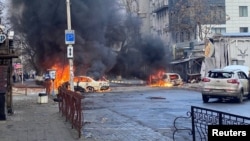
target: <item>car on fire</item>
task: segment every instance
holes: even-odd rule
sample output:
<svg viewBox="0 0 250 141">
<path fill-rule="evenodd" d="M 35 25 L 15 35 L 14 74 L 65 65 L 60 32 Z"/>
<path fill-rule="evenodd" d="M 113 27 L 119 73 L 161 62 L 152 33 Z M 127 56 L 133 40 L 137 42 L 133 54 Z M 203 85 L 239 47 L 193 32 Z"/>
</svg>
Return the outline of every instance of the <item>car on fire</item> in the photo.
<svg viewBox="0 0 250 141">
<path fill-rule="evenodd" d="M 178 86 L 183 84 L 183 81 L 181 77 L 178 73 L 164 73 L 162 77 L 165 82 L 169 82 L 170 83 L 174 86 Z"/>
<path fill-rule="evenodd" d="M 75 76 L 73 79 L 74 86 L 74 90 L 76 91 L 85 92 L 95 92 L 99 91 L 108 90 L 110 87 L 109 81 L 105 80 L 95 80 L 92 78 L 88 76 Z"/>
<path fill-rule="evenodd" d="M 202 83 L 201 81 L 202 87 L 201 91 L 202 95 L 202 99 L 204 103 L 208 102 L 210 98 L 215 98 L 224 99 L 226 98 L 238 100 L 236 101 L 240 103 L 243 102 L 243 98 L 246 97 L 250 98 L 249 89 L 249 79 L 246 73 L 242 70 L 238 68 L 232 67 L 224 67 L 226 68 L 218 69 L 214 69 L 210 70 L 204 78 L 202 78 Z"/>
</svg>

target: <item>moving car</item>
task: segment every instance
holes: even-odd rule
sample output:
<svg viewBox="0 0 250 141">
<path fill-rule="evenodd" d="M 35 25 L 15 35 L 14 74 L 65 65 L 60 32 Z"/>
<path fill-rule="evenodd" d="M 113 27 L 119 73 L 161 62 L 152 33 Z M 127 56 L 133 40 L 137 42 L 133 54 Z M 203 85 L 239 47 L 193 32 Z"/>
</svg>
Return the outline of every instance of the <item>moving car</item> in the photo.
<svg viewBox="0 0 250 141">
<path fill-rule="evenodd" d="M 243 102 L 243 98 L 246 97 L 250 98 L 249 97 L 249 80 L 246 73 L 243 70 L 235 68 L 225 68 L 221 69 L 216 69 L 210 70 L 207 74 L 202 80 L 202 98 L 204 103 L 208 102 L 210 98 L 225 98 L 236 99 L 239 103 Z"/>
<path fill-rule="evenodd" d="M 75 76 L 73 80 L 74 84 L 74 87 L 75 91 L 86 92 L 94 92 L 98 91 L 107 90 L 110 88 L 109 82 L 105 80 L 101 80 L 97 81 L 90 77 L 86 76 Z"/>
<path fill-rule="evenodd" d="M 164 73 L 162 77 L 165 82 L 169 82 L 174 86 L 182 85 L 183 83 L 183 81 L 181 77 L 178 73 Z"/>
</svg>

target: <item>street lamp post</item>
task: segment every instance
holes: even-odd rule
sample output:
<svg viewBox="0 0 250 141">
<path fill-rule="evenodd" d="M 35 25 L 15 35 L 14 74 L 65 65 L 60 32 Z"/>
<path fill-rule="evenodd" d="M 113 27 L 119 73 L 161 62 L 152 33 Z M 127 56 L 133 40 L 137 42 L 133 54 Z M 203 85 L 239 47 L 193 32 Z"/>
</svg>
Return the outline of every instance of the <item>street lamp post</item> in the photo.
<svg viewBox="0 0 250 141">
<path fill-rule="evenodd" d="M 72 43 L 73 45 L 75 40 L 74 35 L 74 30 L 71 29 L 71 21 L 70 4 L 70 0 L 66 0 L 67 17 L 67 28 L 69 29 L 65 30 L 65 42 L 68 46 L 67 47 L 67 56 L 69 60 L 69 64 L 70 80 L 69 79 L 70 84 L 70 88 L 73 92 L 74 91 L 73 80 L 74 75 L 73 70 L 73 48 Z"/>
</svg>

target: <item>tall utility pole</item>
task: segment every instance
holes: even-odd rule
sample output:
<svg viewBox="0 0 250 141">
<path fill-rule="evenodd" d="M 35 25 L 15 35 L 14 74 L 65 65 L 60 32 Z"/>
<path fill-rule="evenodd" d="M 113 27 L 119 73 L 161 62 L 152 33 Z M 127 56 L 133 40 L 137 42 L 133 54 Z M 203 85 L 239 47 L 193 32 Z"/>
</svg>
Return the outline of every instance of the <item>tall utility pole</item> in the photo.
<svg viewBox="0 0 250 141">
<path fill-rule="evenodd" d="M 73 67 L 73 48 L 72 44 L 76 43 L 75 42 L 75 37 L 74 30 L 71 29 L 71 15 L 70 11 L 71 13 L 70 6 L 70 0 L 66 0 L 67 20 L 67 24 L 68 28 L 69 29 L 65 30 L 65 42 L 68 46 L 67 47 L 67 57 L 69 60 L 69 66 L 70 78 L 69 82 L 70 80 L 70 88 L 73 92 L 74 91 L 73 80 L 74 76 Z"/>
<path fill-rule="evenodd" d="M 21 53 L 20 57 L 21 65 L 21 81 L 23 85 L 24 74 L 23 67 L 24 66 L 23 63 L 24 65 L 23 58 L 23 43 L 21 40 Z"/>
</svg>

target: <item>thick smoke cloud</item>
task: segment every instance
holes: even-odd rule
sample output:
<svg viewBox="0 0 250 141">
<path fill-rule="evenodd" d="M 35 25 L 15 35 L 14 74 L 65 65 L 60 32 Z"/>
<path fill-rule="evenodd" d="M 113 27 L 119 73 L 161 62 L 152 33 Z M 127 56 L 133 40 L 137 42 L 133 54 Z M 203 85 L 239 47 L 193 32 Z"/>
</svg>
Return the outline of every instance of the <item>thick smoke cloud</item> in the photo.
<svg viewBox="0 0 250 141">
<path fill-rule="evenodd" d="M 75 72 L 76 75 L 82 75 L 87 74 L 95 77 L 99 77 L 112 68 L 116 62 L 116 54 L 111 50 L 106 41 L 112 39 L 114 35 L 106 35 L 109 26 L 118 23 L 120 19 L 118 13 L 117 0 L 71 0 L 71 11 L 72 27 L 75 31 L 76 37 L 76 44 L 74 45 L 74 65 L 77 66 Z M 12 23 L 15 31 L 20 33 L 24 33 L 28 44 L 37 52 L 37 62 L 41 68 L 46 70 L 54 65 L 60 63 L 62 67 L 68 64 L 66 53 L 66 46 L 64 40 L 65 29 L 67 29 L 66 6 L 66 0 L 12 0 L 12 8 L 10 11 Z"/>
<path fill-rule="evenodd" d="M 161 40 L 151 37 L 140 38 L 140 30 L 141 22 L 139 18 L 121 15 L 121 7 L 117 5 L 118 0 L 71 0 L 71 11 L 72 27 L 75 31 L 76 37 L 76 42 L 74 46 L 74 57 L 75 75 L 88 75 L 97 79 L 106 74 L 113 75 L 119 75 L 127 77 L 135 77 L 147 79 L 150 74 L 160 69 L 165 69 L 168 61 L 170 61 L 168 54 Z M 64 35 L 67 28 L 66 3 L 66 0 L 11 0 L 12 4 L 12 8 L 10 11 L 11 19 L 15 32 L 24 34 L 28 44 L 31 46 L 37 55 L 36 62 L 41 69 L 46 70 L 56 64 L 60 64 L 62 67 L 68 64 Z M 120 51 L 114 52 L 111 48 L 113 44 L 121 44 L 123 45 Z"/>
</svg>

